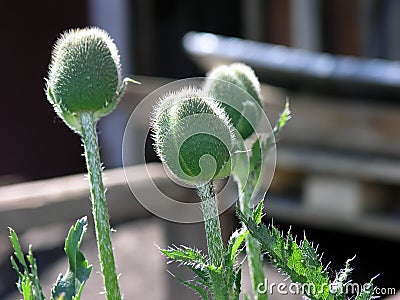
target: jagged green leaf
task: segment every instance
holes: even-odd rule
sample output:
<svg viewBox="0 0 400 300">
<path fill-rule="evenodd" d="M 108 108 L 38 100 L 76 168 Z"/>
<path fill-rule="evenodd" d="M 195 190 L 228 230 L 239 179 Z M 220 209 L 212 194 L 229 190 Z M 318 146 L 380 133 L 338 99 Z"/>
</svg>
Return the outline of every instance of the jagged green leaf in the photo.
<svg viewBox="0 0 400 300">
<path fill-rule="evenodd" d="M 211 280 L 208 273 L 207 266 L 207 262 L 200 250 L 189 248 L 190 247 L 181 246 L 181 248 L 175 247 L 173 248 L 171 247 L 167 249 L 158 249 L 162 254 L 173 261 L 183 265 L 187 266 L 199 277 L 189 281 L 187 280 L 183 280 L 174 275 L 175 274 L 170 273 L 174 278 L 184 285 L 191 289 L 205 300 L 209 299 L 207 289 L 211 288 Z"/>
<path fill-rule="evenodd" d="M 188 266 L 193 272 L 197 277 L 195 280 L 204 286 L 210 288 L 211 286 L 211 281 L 208 273 L 207 270 L 203 269 L 198 266 L 194 267 L 192 266 Z"/>
<path fill-rule="evenodd" d="M 263 215 L 264 203 L 263 201 L 260 201 L 256 207 L 253 212 L 253 220 L 254 220 L 256 224 L 260 224 L 262 220 Z"/>
<path fill-rule="evenodd" d="M 203 255 L 200 250 L 190 248 L 185 246 L 181 246 L 180 248 L 176 247 L 171 247 L 167 249 L 158 249 L 163 255 L 175 262 L 177 262 L 187 266 L 196 267 L 196 269 L 205 269 L 207 265 L 207 260 Z"/>
<path fill-rule="evenodd" d="M 163 255 L 175 262 L 189 267 L 198 277 L 197 281 L 203 285 L 207 287 L 211 287 L 211 280 L 208 273 L 207 268 L 207 260 L 203 255 L 200 250 L 190 248 L 185 246 L 181 246 L 180 248 L 176 247 L 171 247 L 167 249 L 158 249 Z"/>
<path fill-rule="evenodd" d="M 76 222 L 75 226 L 72 226 L 65 241 L 65 245 L 64 249 L 69 261 L 69 267 L 67 272 L 63 275 L 60 274 L 52 290 L 52 299 L 58 299 L 61 297 L 66 300 L 79 300 L 84 286 L 92 271 L 92 266 L 87 264 L 88 263 L 80 249 L 83 236 L 87 229 L 87 217 L 83 217 Z"/>
<path fill-rule="evenodd" d="M 240 247 L 248 234 L 248 230 L 245 228 L 240 228 L 242 229 L 235 230 L 230 237 L 228 242 L 227 253 L 227 257 L 230 259 L 226 262 L 233 266 L 235 262 L 237 257 L 241 252 L 242 249 Z"/>
<path fill-rule="evenodd" d="M 335 279 L 332 282 L 330 286 L 331 291 L 334 295 L 336 300 L 345 300 L 346 298 L 346 292 L 345 287 L 348 282 L 349 277 L 351 274 L 353 270 L 350 266 L 350 262 L 355 258 L 355 256 L 352 258 L 347 260 L 343 269 L 336 273 Z"/>
<path fill-rule="evenodd" d="M 371 300 L 377 298 L 374 296 L 375 288 L 373 282 L 373 281 L 377 276 L 373 278 L 372 278 L 369 283 L 364 285 L 361 291 L 355 298 L 355 300 Z"/>
<path fill-rule="evenodd" d="M 184 285 L 192 289 L 204 299 L 208 299 L 208 293 L 219 299 L 223 299 L 221 298 L 227 296 L 226 280 L 225 273 L 226 269 L 223 264 L 217 268 L 209 263 L 200 250 L 190 248 L 184 246 L 178 247 L 174 246 L 167 249 L 158 249 L 161 253 L 172 261 L 188 267 L 198 276 L 192 280 L 186 281 L 182 280 L 171 274 L 175 278 Z M 221 289 L 215 289 L 215 287 L 221 287 Z M 227 300 L 228 298 L 222 298 Z"/>
<path fill-rule="evenodd" d="M 248 235 L 247 229 L 243 227 L 243 228 L 235 230 L 232 234 L 228 242 L 226 254 L 225 252 L 224 257 L 224 275 L 230 299 L 235 299 L 239 297 L 240 291 L 240 286 L 237 286 L 239 280 L 240 284 L 241 276 L 241 263 L 239 264 L 236 262 L 237 258 L 242 252 L 244 247 L 241 247 L 245 239 Z"/>
<path fill-rule="evenodd" d="M 9 238 L 11 243 L 14 250 L 14 255 L 17 259 L 20 264 L 25 268 L 27 268 L 27 267 L 23 252 L 22 252 L 18 237 L 15 231 L 11 228 L 9 228 Z"/>
<path fill-rule="evenodd" d="M 291 114 L 289 101 L 287 98 L 286 101 L 284 109 L 280 115 L 278 121 L 274 127 L 273 132 L 276 138 L 279 135 L 280 131 L 287 123 L 291 118 Z"/>
<path fill-rule="evenodd" d="M 42 291 L 38 276 L 38 271 L 36 261 L 33 255 L 31 245 L 26 256 L 26 261 L 20 245 L 19 240 L 17 235 L 13 229 L 9 228 L 9 235 L 10 241 L 14 250 L 14 255 L 17 259 L 18 263 L 23 267 L 21 271 L 19 267 L 13 256 L 11 259 L 11 263 L 18 275 L 17 289 L 23 296 L 25 300 L 44 300 L 45 298 Z"/>
<path fill-rule="evenodd" d="M 262 250 L 268 253 L 273 264 L 289 276 L 293 282 L 304 284 L 311 284 L 313 288 L 305 291 L 308 297 L 315 300 L 320 299 L 329 299 L 334 297 L 329 292 L 329 279 L 327 271 L 323 267 L 316 250 L 311 245 L 306 238 L 298 245 L 289 232 L 285 237 L 273 226 L 268 227 L 263 224 L 258 225 L 251 218 L 247 218 L 238 210 L 238 218 L 245 224 L 252 236 L 260 242 Z"/>
<path fill-rule="evenodd" d="M 275 143 L 279 136 L 281 130 L 287 123 L 291 118 L 291 114 L 289 101 L 290 100 L 286 99 L 286 103 L 284 109 L 280 115 L 279 119 L 278 120 L 273 129 L 273 135 L 269 136 L 266 141 L 263 145 L 263 149 L 264 153 L 268 153 L 267 152 L 274 143 Z"/>
</svg>

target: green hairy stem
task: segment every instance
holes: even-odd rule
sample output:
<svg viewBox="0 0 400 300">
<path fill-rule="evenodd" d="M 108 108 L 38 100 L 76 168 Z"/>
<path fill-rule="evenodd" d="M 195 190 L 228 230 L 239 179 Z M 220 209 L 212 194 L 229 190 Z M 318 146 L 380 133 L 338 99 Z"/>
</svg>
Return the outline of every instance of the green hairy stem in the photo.
<svg viewBox="0 0 400 300">
<path fill-rule="evenodd" d="M 197 187 L 199 196 L 201 199 L 201 205 L 205 223 L 205 227 L 208 251 L 211 265 L 215 266 L 217 268 L 222 265 L 225 253 L 222 238 L 218 210 L 218 201 L 215 192 L 215 186 L 212 181 L 204 185 Z M 219 280 L 214 280 L 211 278 L 213 282 L 214 296 L 214 300 L 227 300 L 227 292 L 223 283 Z"/>
<path fill-rule="evenodd" d="M 217 267 L 222 264 L 224 249 L 221 232 L 218 211 L 218 205 L 217 198 L 215 192 L 215 187 L 213 182 L 211 182 L 197 188 L 199 196 L 202 200 L 201 205 L 204 217 L 205 223 L 205 227 L 207 242 L 211 264 Z"/>
<path fill-rule="evenodd" d="M 105 193 L 102 177 L 102 170 L 99 152 L 98 142 L 96 130 L 96 122 L 92 113 L 88 112 L 79 113 L 79 118 L 82 129 L 82 139 L 84 147 L 90 187 L 90 192 L 92 204 L 92 210 L 94 219 L 101 270 L 103 274 L 106 294 L 108 300 L 120 300 L 121 298 L 115 264 L 112 244 L 108 210 L 106 202 Z"/>
</svg>

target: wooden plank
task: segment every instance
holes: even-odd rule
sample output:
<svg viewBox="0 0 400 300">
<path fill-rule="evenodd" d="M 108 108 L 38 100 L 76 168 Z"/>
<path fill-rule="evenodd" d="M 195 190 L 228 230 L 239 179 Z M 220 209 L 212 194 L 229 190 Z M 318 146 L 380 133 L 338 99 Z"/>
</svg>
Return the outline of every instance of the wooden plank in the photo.
<svg viewBox="0 0 400 300">
<path fill-rule="evenodd" d="M 384 156 L 391 156 L 400 158 L 400 112 L 400 106 L 392 104 L 372 102 L 365 99 L 356 100 L 296 93 L 283 93 L 278 97 L 283 101 L 287 96 L 291 101 L 292 119 L 282 132 L 281 141 L 286 144 L 314 146 L 332 150 L 349 151 L 356 153 L 372 154 Z M 272 110 L 269 115 L 278 113 L 276 105 L 270 107 L 266 106 L 266 110 Z M 280 94 L 275 91 L 275 95 Z"/>
<path fill-rule="evenodd" d="M 400 157 L 400 107 L 394 103 L 376 102 L 366 99 L 352 99 L 323 95 L 316 95 L 305 93 L 293 92 L 267 85 L 262 85 L 262 92 L 264 99 L 264 109 L 271 123 L 274 124 L 286 98 L 290 100 L 293 118 L 281 133 L 280 144 L 285 144 L 289 146 L 308 146 L 333 151 L 343 151 L 355 154 L 375 155 L 374 159 L 386 156 L 396 159 Z"/>
<path fill-rule="evenodd" d="M 0 188 L 0 233 L 5 231 L 7 226 L 11 226 L 19 232 L 35 227 L 58 223 L 72 223 L 81 215 L 90 215 L 90 210 L 87 181 L 83 180 L 83 174 L 14 185 Z M 267 205 L 269 215 L 286 221 L 311 225 L 318 227 L 340 230 L 385 238 L 400 240 L 399 220 L 390 219 L 384 216 L 377 216 L 366 214 L 360 214 L 356 216 L 350 216 L 343 214 L 332 214 L 328 212 L 310 210 L 302 206 L 286 205 L 284 201 L 273 201 L 269 199 Z M 116 222 L 126 219 L 131 219 L 150 215 L 134 198 L 126 183 L 123 169 L 105 170 L 108 202 L 112 222 Z M 177 199 L 185 199 L 188 195 L 192 195 L 190 190 L 176 187 L 172 188 L 171 181 L 166 177 L 161 164 L 149 164 L 147 168 L 152 176 L 152 179 L 160 189 L 167 189 Z M 144 165 L 129 167 L 126 171 L 136 176 L 136 183 L 149 198 L 159 199 L 157 195 L 150 186 L 150 181 L 144 175 L 147 169 Z M 163 206 L 161 201 L 157 204 Z M 234 195 L 233 191 L 229 195 Z"/>
<path fill-rule="evenodd" d="M 349 216 L 355 216 L 361 214 L 363 211 L 363 191 L 362 184 L 357 179 L 338 176 L 322 176 L 318 174 L 307 176 L 303 185 L 302 204 L 307 210 L 319 212 L 328 212 L 332 214 L 337 214 Z"/>
<path fill-rule="evenodd" d="M 79 174 L 54 179 L 37 181 L 7 186 L 0 188 L 0 231 L 4 230 L 9 226 L 20 232 L 33 227 L 57 223 L 72 223 L 79 217 L 85 215 L 91 216 L 88 183 L 83 174 Z M 107 199 L 112 222 L 118 222 L 122 220 L 142 217 L 150 215 L 135 198 L 127 185 L 123 169 L 113 169 L 104 172 L 105 183 L 107 190 Z M 129 178 L 135 177 L 137 187 L 144 190 L 148 197 L 157 199 L 157 194 L 151 189 L 150 180 L 144 175 L 148 170 L 157 186 L 162 190 L 171 187 L 171 182 L 164 174 L 164 170 L 159 163 L 144 165 L 128 167 L 125 172 L 132 174 Z M 188 190 L 177 187 L 172 190 L 175 199 L 183 199 L 188 194 Z M 161 201 L 157 204 L 163 206 Z"/>
<path fill-rule="evenodd" d="M 400 185 L 400 160 L 382 157 L 371 158 L 370 156 L 362 155 L 354 155 L 337 152 L 331 152 L 308 147 L 290 147 L 286 145 L 278 145 L 277 158 L 277 166 L 282 169 L 298 171 L 307 173 L 335 175 L 360 179 L 362 180 L 371 181 L 382 184 L 387 184 Z"/>
<path fill-rule="evenodd" d="M 271 217 L 278 220 L 288 222 L 294 224 L 304 224 L 318 228 L 341 231 L 349 233 L 360 234 L 366 236 L 376 237 L 382 239 L 386 239 L 398 241 L 400 240 L 400 220 L 397 218 L 389 218 L 383 215 L 376 215 L 362 214 L 357 216 L 332 213 L 328 211 L 320 211 L 310 210 L 303 206 L 294 204 L 277 197 L 272 197 L 272 196 L 267 199 L 266 205 L 267 211 L 267 217 Z"/>
</svg>

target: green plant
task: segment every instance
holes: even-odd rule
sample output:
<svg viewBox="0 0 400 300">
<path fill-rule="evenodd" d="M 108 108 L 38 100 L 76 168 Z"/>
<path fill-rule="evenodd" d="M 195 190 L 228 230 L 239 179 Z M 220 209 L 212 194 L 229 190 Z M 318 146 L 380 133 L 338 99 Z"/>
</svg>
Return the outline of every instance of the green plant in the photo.
<svg viewBox="0 0 400 300">
<path fill-rule="evenodd" d="M 108 211 L 105 196 L 105 191 L 102 178 L 102 168 L 99 153 L 96 126 L 98 120 L 112 111 L 120 100 L 129 82 L 136 82 L 128 78 L 122 79 L 118 51 L 112 40 L 105 31 L 97 28 L 70 30 L 63 34 L 57 42 L 52 55 L 52 61 L 50 65 L 46 91 L 48 99 L 61 119 L 75 132 L 81 136 L 83 144 L 88 173 L 93 216 L 101 269 L 103 275 L 106 295 L 109 300 L 116 300 L 121 299 L 111 239 Z M 65 251 L 68 257 L 70 266 L 67 274 L 59 277 L 52 291 L 52 299 L 79 299 L 85 282 L 90 274 L 91 270 L 79 249 L 83 235 L 86 230 L 87 222 L 85 218 L 78 220 L 77 225 L 70 230 L 65 245 Z M 23 295 L 25 299 L 44 299 L 39 283 L 36 264 L 30 248 L 27 257 L 28 265 L 25 261 L 15 232 L 10 229 L 10 238 L 15 251 L 15 256 L 24 269 L 21 273 L 13 257 L 12 262 L 19 275 L 18 289 Z"/>
<path fill-rule="evenodd" d="M 161 99 L 152 116 L 152 127 L 156 150 L 162 161 L 172 173 L 186 184 L 197 188 L 204 219 L 208 251 L 208 257 L 199 251 L 184 246 L 158 250 L 172 261 L 188 266 L 196 276 L 192 281 L 178 280 L 195 291 L 204 299 L 239 299 L 241 292 L 241 272 L 242 262 L 238 261 L 239 255 L 246 249 L 255 299 L 267 299 L 268 294 L 260 290 L 265 278 L 262 266 L 263 253 L 267 253 L 272 263 L 290 277 L 293 282 L 312 285 L 317 289 L 305 293 L 310 299 L 346 299 L 347 295 L 340 288 L 332 291 L 329 285 L 346 286 L 351 272 L 350 259 L 332 280 L 312 244 L 306 238 L 298 244 L 290 233 L 283 235 L 275 227 L 262 225 L 263 205 L 261 201 L 254 210 L 251 203 L 258 188 L 265 160 L 281 129 L 290 118 L 289 104 L 287 103 L 272 133 L 268 135 L 254 133 L 262 114 L 259 80 L 250 68 L 242 64 L 234 64 L 214 69 L 208 76 L 202 89 L 184 88 Z M 129 78 L 121 79 L 118 50 L 106 32 L 96 28 L 68 31 L 59 39 L 54 50 L 47 81 L 47 98 L 60 118 L 82 138 L 88 172 L 93 215 L 101 269 L 103 274 L 106 296 L 110 300 L 121 299 L 114 259 L 96 130 L 97 121 L 112 111 L 120 100 L 129 82 L 136 82 Z M 68 258 L 69 268 L 65 275 L 59 276 L 52 290 L 51 300 L 80 300 L 83 288 L 92 270 L 80 249 L 83 236 L 87 228 L 87 220 L 84 216 L 70 230 L 65 242 L 65 252 Z M 16 233 L 10 227 L 10 240 L 14 250 L 11 262 L 18 275 L 17 287 L 24 299 L 35 300 L 44 299 L 38 276 L 37 265 L 30 246 L 27 255 L 23 254 Z M 239 199 L 237 214 L 243 226 L 233 232 L 227 244 L 223 243 L 218 213 L 218 202 L 215 181 L 232 175 L 238 183 Z M 371 283 L 356 296 L 357 300 L 373 300 L 374 287 Z M 246 149 L 246 143 L 252 143 L 250 149 Z"/>
<path fill-rule="evenodd" d="M 201 201 L 201 205 L 204 217 L 207 242 L 209 253 L 209 260 L 204 259 L 200 252 L 189 249 L 174 249 L 160 250 L 168 257 L 184 261 L 186 256 L 193 257 L 191 268 L 199 274 L 203 275 L 204 284 L 212 282 L 213 292 L 215 299 L 228 299 L 228 292 L 235 293 L 233 285 L 236 281 L 237 272 L 232 272 L 232 278 L 229 287 L 223 278 L 224 247 L 221 234 L 214 184 L 208 180 L 227 177 L 230 173 L 231 159 L 234 141 L 232 128 L 224 111 L 217 103 L 207 100 L 201 95 L 202 91 L 188 88 L 164 97 L 156 109 L 152 123 L 156 150 L 162 160 L 174 174 L 186 183 L 196 187 Z M 211 127 L 218 134 L 219 139 L 211 132 L 207 132 L 206 125 Z M 204 128 L 194 133 L 189 129 Z M 200 294 L 204 293 L 200 287 L 195 287 Z"/>
<path fill-rule="evenodd" d="M 92 270 L 80 249 L 83 236 L 87 229 L 87 218 L 83 217 L 76 222 L 75 226 L 72 226 L 65 241 L 65 245 L 64 250 L 68 258 L 69 266 L 68 270 L 64 276 L 60 274 L 53 287 L 51 295 L 51 300 L 79 299 L 86 281 L 89 277 Z M 38 277 L 38 268 L 30 246 L 25 258 L 23 253 L 17 236 L 14 230 L 9 227 L 10 236 L 10 240 L 14 249 L 14 257 L 11 257 L 11 262 L 18 275 L 18 279 L 17 286 L 18 290 L 23 296 L 25 300 L 41 300 L 45 299 Z"/>
<path fill-rule="evenodd" d="M 242 64 L 236 63 L 228 66 L 223 65 L 216 68 L 209 73 L 205 85 L 206 91 L 216 99 L 224 99 L 224 106 L 233 124 L 243 138 L 247 138 L 254 133 L 254 129 L 261 117 L 262 106 L 259 81 L 251 68 Z M 257 185 L 261 171 L 262 164 L 261 155 L 269 149 L 260 149 L 260 141 L 258 140 L 254 145 L 250 159 L 245 153 L 237 157 L 245 167 L 248 161 L 250 162 L 248 175 L 243 177 L 243 170 L 240 168 L 232 174 L 237 182 L 239 198 L 239 208 L 242 213 L 248 217 L 251 217 L 253 195 Z M 253 289 L 254 298 L 258 300 L 267 299 L 267 295 L 259 293 L 257 287 L 265 282 L 265 278 L 262 265 L 262 255 L 257 241 L 251 235 L 247 235 L 245 239 L 247 255 L 251 281 Z M 277 135 L 280 128 L 284 126 L 290 115 L 289 107 L 287 106 L 282 119 L 284 123 L 277 129 L 275 134 Z M 237 92 L 234 86 L 239 86 L 251 96 L 243 99 L 243 95 Z M 232 84 L 221 84 L 221 80 L 231 83 Z M 253 120 L 253 124 L 250 124 L 249 120 Z"/>
<path fill-rule="evenodd" d="M 152 124 L 155 147 L 163 163 L 170 169 L 173 174 L 185 183 L 196 187 L 200 198 L 204 218 L 208 252 L 208 257 L 200 251 L 184 246 L 159 249 L 162 254 L 172 261 L 189 267 L 196 276 L 193 280 L 177 280 L 193 290 L 203 299 L 238 299 L 241 292 L 241 263 L 237 258 L 246 248 L 254 299 L 268 299 L 268 291 L 261 289 L 265 283 L 265 275 L 262 267 L 263 253 L 267 253 L 272 264 L 289 276 L 294 283 L 311 285 L 315 288 L 303 293 L 312 300 L 323 299 L 347 299 L 344 288 L 349 282 L 349 276 L 352 270 L 347 261 L 344 269 L 337 272 L 334 280 L 330 279 L 327 269 L 322 266 L 321 259 L 313 245 L 306 238 L 298 244 L 290 233 L 283 235 L 272 224 L 268 227 L 261 223 L 263 215 L 263 200 L 253 209 L 254 196 L 258 188 L 266 157 L 275 143 L 275 139 L 290 118 L 289 102 L 285 107 L 270 135 L 258 134 L 249 140 L 262 115 L 260 86 L 254 72 L 247 66 L 239 64 L 218 67 L 209 73 L 201 90 L 185 89 L 168 95 L 161 99 L 153 114 Z M 223 245 L 218 214 L 218 203 L 214 181 L 232 174 L 238 184 L 239 200 L 237 214 L 243 226 L 232 233 L 227 245 Z M 355 299 L 373 299 L 374 288 L 371 280 L 370 284 L 357 295 Z M 248 151 L 242 139 L 247 139 L 252 145 Z M 333 291 L 332 285 L 340 287 Z M 249 299 L 250 295 L 244 295 L 245 299 Z"/>
</svg>

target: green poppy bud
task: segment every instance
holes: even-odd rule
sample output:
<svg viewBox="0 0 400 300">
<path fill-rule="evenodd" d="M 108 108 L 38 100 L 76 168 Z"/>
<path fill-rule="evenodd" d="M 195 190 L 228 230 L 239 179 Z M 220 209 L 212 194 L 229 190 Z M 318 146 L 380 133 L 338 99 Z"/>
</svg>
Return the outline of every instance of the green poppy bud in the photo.
<svg viewBox="0 0 400 300">
<path fill-rule="evenodd" d="M 203 95 L 202 91 L 191 88 L 185 88 L 177 92 L 169 94 L 163 97 L 153 112 L 152 121 L 153 138 L 155 142 L 155 148 L 162 162 L 168 167 L 171 172 L 185 183 L 194 186 L 199 186 L 211 180 L 230 176 L 232 164 L 231 158 L 234 142 L 233 129 L 224 111 L 217 102 L 208 100 Z"/>
<path fill-rule="evenodd" d="M 207 74 L 207 78 L 203 89 L 212 97 L 219 101 L 229 117 L 233 125 L 244 139 L 248 137 L 254 132 L 262 113 L 262 106 L 259 81 L 251 68 L 241 63 L 235 63 L 228 66 L 224 65 L 217 67 Z"/>
<path fill-rule="evenodd" d="M 121 72 L 119 54 L 116 46 L 106 32 L 97 28 L 89 28 L 85 29 L 71 30 L 64 33 L 57 41 L 53 51 L 47 82 L 47 95 L 48 99 L 53 105 L 59 116 L 74 130 L 80 132 L 80 125 L 76 114 L 83 112 L 93 112 L 96 119 L 109 113 L 113 110 L 122 95 L 121 88 L 122 84 L 121 79 Z"/>
</svg>

